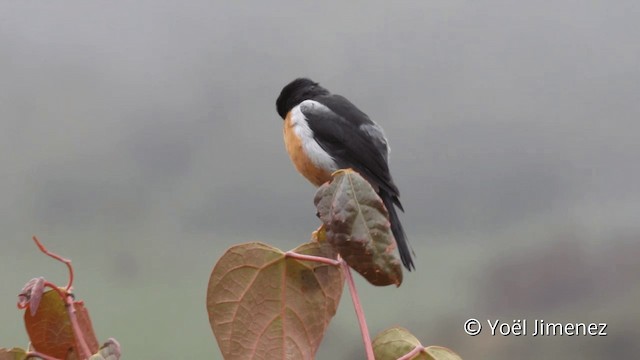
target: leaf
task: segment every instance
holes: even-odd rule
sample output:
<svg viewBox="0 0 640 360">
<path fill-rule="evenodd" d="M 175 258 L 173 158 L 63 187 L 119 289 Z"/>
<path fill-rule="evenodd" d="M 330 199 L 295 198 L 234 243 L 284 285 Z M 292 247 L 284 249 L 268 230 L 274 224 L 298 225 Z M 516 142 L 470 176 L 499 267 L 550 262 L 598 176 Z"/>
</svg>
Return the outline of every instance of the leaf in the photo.
<svg viewBox="0 0 640 360">
<path fill-rule="evenodd" d="M 425 349 L 425 352 L 431 357 L 427 357 L 427 359 L 432 360 L 462 360 L 462 358 L 451 350 L 447 348 L 439 346 L 430 346 Z"/>
<path fill-rule="evenodd" d="M 375 357 L 376 360 L 395 360 L 407 354 L 419 346 L 422 347 L 420 341 L 406 329 L 401 327 L 394 327 L 383 331 L 376 336 L 372 343 Z M 430 346 L 423 349 L 411 358 L 413 360 L 462 360 L 459 356 L 452 351 L 446 348 L 438 346 Z"/>
<path fill-rule="evenodd" d="M 37 351 L 56 358 L 63 359 L 71 352 L 75 344 L 70 321 L 66 310 L 64 301 L 56 291 L 52 290 L 43 292 L 38 310 L 34 316 L 29 311 L 25 311 L 24 318 L 26 329 L 33 347 Z"/>
<path fill-rule="evenodd" d="M 59 293 L 53 290 L 48 290 L 42 294 L 39 306 L 35 315 L 31 315 L 31 311 L 25 311 L 24 318 L 26 329 L 33 347 L 37 351 L 52 357 L 63 359 L 68 358 L 69 354 L 78 354 L 77 348 L 68 312 L 64 301 L 61 297 Z M 81 332 L 89 348 L 92 353 L 98 351 L 98 343 L 92 328 L 88 314 L 82 302 L 75 302 L 74 307 Z"/>
<path fill-rule="evenodd" d="M 26 358 L 26 352 L 24 349 L 18 348 L 14 348 L 10 349 L 0 348 L 0 360 L 22 360 Z"/>
<path fill-rule="evenodd" d="M 314 357 L 326 329 L 338 306 L 344 283 L 344 276 L 340 267 L 316 262 L 299 260 L 286 256 L 281 250 L 262 243 L 247 243 L 230 248 L 217 263 L 212 272 L 208 286 L 207 305 L 210 323 L 222 353 L 225 359 L 310 359 Z M 298 253 L 335 259 L 337 255 L 330 245 L 324 243 L 310 242 L 293 250 Z"/>
<path fill-rule="evenodd" d="M 92 325 L 88 310 L 85 307 L 83 301 L 75 301 L 74 304 L 74 308 L 76 312 L 76 317 L 78 322 L 79 328 L 88 347 L 91 353 L 96 353 L 99 349 L 99 344 Z"/>
<path fill-rule="evenodd" d="M 333 245 L 348 264 L 369 281 L 372 285 L 383 286 L 393 284 L 400 285 L 402 281 L 402 269 L 399 261 L 394 254 L 396 243 L 391 231 L 387 211 L 382 201 L 369 183 L 356 172 L 349 169 L 335 172 L 332 181 L 321 186 L 316 193 L 314 201 L 318 211 L 318 215 L 326 228 L 326 237 L 328 242 Z"/>
<path fill-rule="evenodd" d="M 106 342 L 104 343 L 97 353 L 91 356 L 88 360 L 116 360 L 120 359 L 121 353 L 121 349 L 119 343 L 115 339 L 111 338 Z"/>
<path fill-rule="evenodd" d="M 23 288 L 17 297 L 19 298 L 18 305 L 19 308 L 29 308 L 30 313 L 33 317 L 37 311 L 44 289 L 45 279 L 42 277 L 38 277 L 30 280 Z"/>
</svg>

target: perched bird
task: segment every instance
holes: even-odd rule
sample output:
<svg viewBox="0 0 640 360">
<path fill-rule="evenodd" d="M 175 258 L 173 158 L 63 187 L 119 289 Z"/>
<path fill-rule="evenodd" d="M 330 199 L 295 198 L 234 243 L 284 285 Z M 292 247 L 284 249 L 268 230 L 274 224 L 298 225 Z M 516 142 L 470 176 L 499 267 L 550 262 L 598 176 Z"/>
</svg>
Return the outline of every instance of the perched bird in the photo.
<svg viewBox="0 0 640 360">
<path fill-rule="evenodd" d="M 284 121 L 284 139 L 287 151 L 297 170 L 316 187 L 330 180 L 333 172 L 340 169 L 352 168 L 369 181 L 378 193 L 389 213 L 392 232 L 396 240 L 403 265 L 409 270 L 415 268 L 405 233 L 398 216 L 395 206 L 404 211 L 399 198 L 399 191 L 392 178 L 388 164 L 389 145 L 382 128 L 344 97 L 331 93 L 317 83 L 307 78 L 297 78 L 283 88 L 276 102 L 277 111 Z"/>
</svg>

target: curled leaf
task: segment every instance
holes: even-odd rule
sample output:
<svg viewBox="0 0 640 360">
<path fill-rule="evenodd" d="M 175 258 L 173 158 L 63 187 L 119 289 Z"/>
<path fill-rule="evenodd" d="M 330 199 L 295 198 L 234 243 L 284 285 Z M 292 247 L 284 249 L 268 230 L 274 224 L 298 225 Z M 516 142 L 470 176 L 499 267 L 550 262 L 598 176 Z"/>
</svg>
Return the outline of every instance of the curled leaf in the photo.
<svg viewBox="0 0 640 360">
<path fill-rule="evenodd" d="M 39 306 L 44 289 L 45 279 L 41 277 L 31 279 L 27 284 L 26 284 L 18 295 L 18 306 L 21 310 L 28 307 L 31 315 L 35 315 Z"/>
<path fill-rule="evenodd" d="M 399 261 L 394 253 L 396 243 L 391 231 L 387 211 L 381 199 L 369 183 L 356 172 L 349 170 L 339 170 L 333 174 L 333 179 L 319 188 L 314 199 L 318 214 L 326 229 L 326 237 L 328 242 L 333 245 L 348 264 L 369 281 L 372 285 L 383 286 L 394 284 L 398 286 L 402 283 L 402 269 Z"/>
<path fill-rule="evenodd" d="M 41 277 L 34 279 L 36 280 L 34 284 L 32 289 L 29 304 L 30 315 L 34 316 L 35 315 L 39 306 L 44 290 L 44 286 L 45 280 L 43 277 Z"/>
<path fill-rule="evenodd" d="M 342 293 L 344 278 L 340 267 L 322 263 L 291 258 L 279 249 L 260 243 L 248 243 L 231 247 L 216 264 L 210 278 L 207 295 L 207 307 L 211 326 L 225 359 L 309 359 L 314 357 L 330 320 L 334 316 Z M 293 251 L 301 254 L 335 259 L 338 254 L 326 243 L 311 242 L 300 246 Z"/>
<path fill-rule="evenodd" d="M 98 352 L 90 357 L 89 360 L 119 360 L 121 355 L 121 348 L 119 343 L 114 338 L 109 338 L 100 348 Z"/>
</svg>

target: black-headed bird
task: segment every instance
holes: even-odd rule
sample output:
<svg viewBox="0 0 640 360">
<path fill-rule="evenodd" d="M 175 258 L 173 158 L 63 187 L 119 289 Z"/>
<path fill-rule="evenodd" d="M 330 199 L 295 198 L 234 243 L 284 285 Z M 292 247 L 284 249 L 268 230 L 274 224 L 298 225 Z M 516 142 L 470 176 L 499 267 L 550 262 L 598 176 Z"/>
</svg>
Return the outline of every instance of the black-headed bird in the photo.
<svg viewBox="0 0 640 360">
<path fill-rule="evenodd" d="M 404 210 L 399 199 L 399 191 L 391 176 L 388 163 L 389 145 L 383 129 L 343 96 L 333 94 L 315 82 L 307 78 L 297 78 L 283 88 L 276 102 L 277 112 L 284 120 L 284 139 L 287 151 L 297 170 L 315 186 L 319 186 L 331 179 L 331 174 L 337 170 L 350 168 L 356 171 L 368 181 L 378 193 L 389 213 L 391 229 L 397 243 L 402 263 L 409 270 L 415 268 L 407 238 L 395 207 Z"/>
</svg>

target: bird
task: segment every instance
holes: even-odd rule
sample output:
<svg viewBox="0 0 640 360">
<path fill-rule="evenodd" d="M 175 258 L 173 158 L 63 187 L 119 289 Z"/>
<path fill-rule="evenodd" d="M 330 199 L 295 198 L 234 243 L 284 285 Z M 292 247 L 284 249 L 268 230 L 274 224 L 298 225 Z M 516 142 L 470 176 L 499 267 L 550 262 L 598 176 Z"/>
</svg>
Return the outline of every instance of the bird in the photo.
<svg viewBox="0 0 640 360">
<path fill-rule="evenodd" d="M 401 260 L 405 268 L 410 271 L 415 268 L 409 243 L 395 207 L 404 212 L 404 209 L 399 199 L 400 193 L 391 175 L 388 163 L 390 148 L 383 129 L 350 101 L 341 95 L 333 94 L 316 82 L 308 78 L 300 77 L 284 86 L 276 101 L 276 111 L 284 121 L 283 128 L 285 146 L 291 160 L 299 173 L 317 187 L 330 180 L 332 173 L 338 170 L 351 168 L 356 171 L 370 183 L 382 200 L 389 214 L 390 226 L 397 243 Z"/>
</svg>

